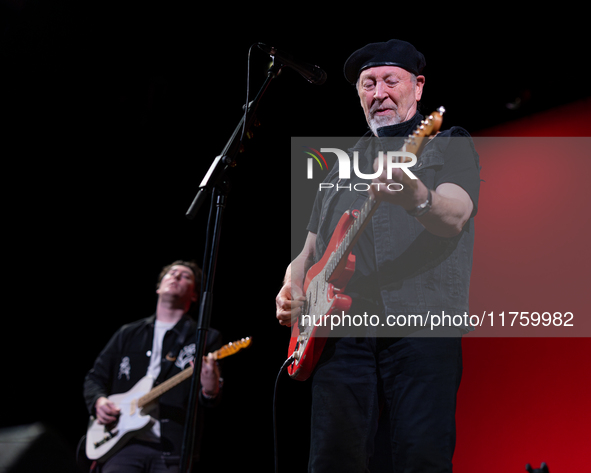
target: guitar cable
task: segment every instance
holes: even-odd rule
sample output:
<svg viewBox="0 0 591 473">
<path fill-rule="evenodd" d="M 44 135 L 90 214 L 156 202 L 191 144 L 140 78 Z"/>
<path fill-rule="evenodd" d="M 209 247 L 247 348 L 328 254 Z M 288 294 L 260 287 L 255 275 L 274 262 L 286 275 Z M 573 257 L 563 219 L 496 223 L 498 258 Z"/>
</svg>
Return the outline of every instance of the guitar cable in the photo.
<svg viewBox="0 0 591 473">
<path fill-rule="evenodd" d="M 273 402 L 273 423 L 274 445 L 274 456 L 275 468 L 274 466 L 275 473 L 278 473 L 278 448 L 277 433 L 276 412 L 277 390 L 278 383 L 282 373 L 293 361 L 295 358 L 295 354 L 292 354 L 283 364 L 278 374 L 275 382 Z"/>
</svg>

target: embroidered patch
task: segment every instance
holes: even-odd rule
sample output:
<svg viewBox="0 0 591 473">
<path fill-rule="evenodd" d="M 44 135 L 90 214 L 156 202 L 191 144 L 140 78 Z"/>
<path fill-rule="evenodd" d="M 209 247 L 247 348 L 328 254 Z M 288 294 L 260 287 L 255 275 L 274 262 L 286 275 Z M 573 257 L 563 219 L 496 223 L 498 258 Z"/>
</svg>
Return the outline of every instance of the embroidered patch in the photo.
<svg viewBox="0 0 591 473">
<path fill-rule="evenodd" d="M 179 354 L 175 363 L 175 366 L 179 367 L 182 371 L 186 366 L 187 364 L 194 360 L 195 356 L 196 347 L 195 342 L 182 348 Z"/>
<path fill-rule="evenodd" d="M 123 357 L 121 362 L 120 364 L 118 378 L 119 380 L 124 375 L 129 381 L 130 377 L 130 369 L 131 371 L 130 361 L 129 357 Z"/>
</svg>

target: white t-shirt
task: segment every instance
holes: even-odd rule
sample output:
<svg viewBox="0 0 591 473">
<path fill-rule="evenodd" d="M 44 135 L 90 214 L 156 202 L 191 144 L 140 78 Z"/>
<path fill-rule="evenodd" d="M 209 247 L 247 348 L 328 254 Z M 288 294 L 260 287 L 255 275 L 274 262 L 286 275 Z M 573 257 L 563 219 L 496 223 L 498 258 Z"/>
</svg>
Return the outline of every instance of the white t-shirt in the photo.
<svg viewBox="0 0 591 473">
<path fill-rule="evenodd" d="M 162 349 L 164 337 L 167 331 L 173 328 L 177 324 L 174 322 L 163 322 L 156 319 L 155 324 L 152 349 L 150 355 L 150 363 L 148 367 L 146 375 L 151 377 L 155 380 L 160 373 L 161 367 L 161 361 L 163 356 Z M 151 429 L 137 436 L 136 438 L 147 441 L 159 441 L 160 437 L 160 423 L 157 419 Z M 158 418 L 158 409 L 156 406 L 150 413 L 153 417 Z"/>
<path fill-rule="evenodd" d="M 174 327 L 176 323 L 174 322 L 163 322 L 156 319 L 155 324 L 153 342 L 150 363 L 146 375 L 156 379 L 160 373 L 161 368 L 162 350 L 163 340 L 166 332 Z"/>
</svg>

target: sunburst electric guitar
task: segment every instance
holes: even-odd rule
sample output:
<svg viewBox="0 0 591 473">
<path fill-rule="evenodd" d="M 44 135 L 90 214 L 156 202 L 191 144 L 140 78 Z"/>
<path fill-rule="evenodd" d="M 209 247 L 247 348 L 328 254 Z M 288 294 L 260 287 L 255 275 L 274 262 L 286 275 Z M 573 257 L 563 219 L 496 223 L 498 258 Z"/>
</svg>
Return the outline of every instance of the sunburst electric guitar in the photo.
<svg viewBox="0 0 591 473">
<path fill-rule="evenodd" d="M 111 395 L 108 399 L 114 403 L 121 411 L 117 423 L 108 425 L 100 424 L 94 417 L 90 418 L 86 439 L 86 455 L 88 459 L 101 462 L 107 459 L 123 446 L 131 438 L 151 428 L 155 421 L 149 414 L 159 397 L 174 387 L 191 377 L 193 373 L 193 367 L 189 367 L 155 387 L 152 388 L 154 379 L 147 376 L 138 381 L 134 387 L 125 393 Z M 214 359 L 218 360 L 234 354 L 252 344 L 252 338 L 245 338 L 238 341 L 225 345 L 211 354 Z"/>
<path fill-rule="evenodd" d="M 326 342 L 325 334 L 327 329 L 326 318 L 333 314 L 338 315 L 350 308 L 352 299 L 343 293 L 355 269 L 355 256 L 351 253 L 354 246 L 380 204 L 380 200 L 375 200 L 370 197 L 363 204 L 359 210 L 347 211 L 341 217 L 322 257 L 317 263 L 310 267 L 305 276 L 303 288 L 306 298 L 298 322 L 293 324 L 287 357 L 293 357 L 293 361 L 288 365 L 287 370 L 291 378 L 304 381 L 309 377 L 318 361 Z M 405 141 L 401 151 L 409 152 L 418 157 L 428 138 L 437 133 L 441 125 L 444 109 L 441 107 L 423 121 Z"/>
</svg>

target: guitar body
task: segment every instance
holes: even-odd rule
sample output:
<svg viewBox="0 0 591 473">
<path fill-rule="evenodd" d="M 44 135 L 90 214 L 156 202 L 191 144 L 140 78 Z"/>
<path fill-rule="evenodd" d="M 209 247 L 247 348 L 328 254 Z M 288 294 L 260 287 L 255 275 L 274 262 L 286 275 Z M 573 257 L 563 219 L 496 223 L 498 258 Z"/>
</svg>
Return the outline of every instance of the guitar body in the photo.
<svg viewBox="0 0 591 473">
<path fill-rule="evenodd" d="M 335 270 L 326 282 L 326 270 L 329 259 L 338 249 L 355 219 L 350 213 L 346 211 L 340 219 L 330 240 L 322 259 L 310 268 L 306 275 L 303 288 L 306 295 L 306 301 L 302 309 L 302 315 L 311 317 L 300 316 L 298 323 L 293 325 L 288 352 L 288 356 L 295 354 L 295 359 L 287 368 L 289 375 L 296 380 L 306 380 L 311 374 L 319 358 L 326 343 L 326 332 L 330 323 L 327 319 L 331 315 L 336 317 L 350 308 L 352 302 L 350 297 L 343 293 L 355 269 L 355 256 L 351 253 Z"/>
<path fill-rule="evenodd" d="M 152 417 L 146 414 L 142 408 L 138 406 L 138 400 L 150 391 L 153 385 L 153 378 L 145 376 L 133 388 L 125 393 L 111 395 L 108 399 L 114 403 L 121 411 L 118 422 L 114 425 L 107 425 L 99 424 L 97 420 L 92 418 L 90 420 L 86 438 L 86 454 L 89 459 L 104 461 L 122 447 L 128 439 L 142 432 L 151 428 L 155 421 Z"/>
</svg>

